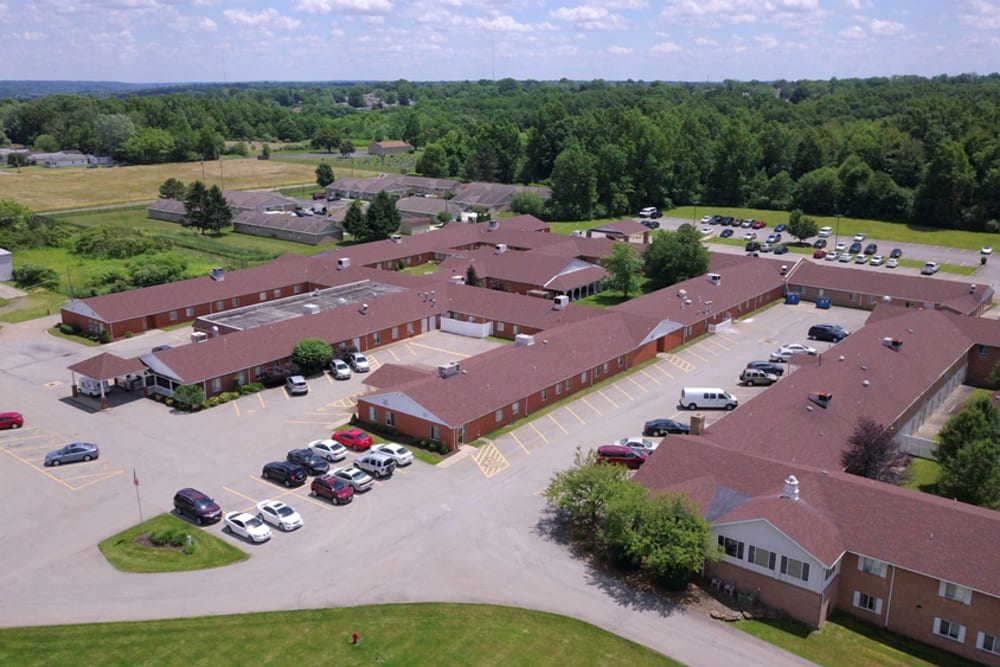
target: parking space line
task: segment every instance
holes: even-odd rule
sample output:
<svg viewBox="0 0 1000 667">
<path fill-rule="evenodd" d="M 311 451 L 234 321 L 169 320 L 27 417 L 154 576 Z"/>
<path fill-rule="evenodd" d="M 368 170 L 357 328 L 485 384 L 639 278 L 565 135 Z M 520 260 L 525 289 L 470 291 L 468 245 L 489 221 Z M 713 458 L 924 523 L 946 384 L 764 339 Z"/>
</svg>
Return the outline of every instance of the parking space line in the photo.
<svg viewBox="0 0 1000 667">
<path fill-rule="evenodd" d="M 555 419 L 551 412 L 546 416 L 548 416 L 551 421 L 561 430 L 562 430 L 564 434 L 568 435 L 567 428 L 563 427 L 561 423 Z"/>
<path fill-rule="evenodd" d="M 662 385 L 662 383 L 654 377 L 649 373 L 648 373 L 646 369 L 640 369 L 639 373 L 641 373 L 656 384 L 658 385 Z"/>
<path fill-rule="evenodd" d="M 63 480 L 69 483 L 79 480 L 87 479 L 95 477 L 110 476 L 122 472 L 121 470 L 115 471 L 102 470 L 101 472 L 77 475 L 72 477 L 64 477 Z"/>
<path fill-rule="evenodd" d="M 262 392 L 258 392 L 254 394 L 258 399 L 261 408 L 266 408 L 266 404 L 264 402 L 263 394 Z"/>
<path fill-rule="evenodd" d="M 586 397 L 581 397 L 582 402 L 592 409 L 598 416 L 602 416 L 604 414 L 589 402 Z"/>
<path fill-rule="evenodd" d="M 469 354 L 457 352 L 453 350 L 450 350 L 427 345 L 420 343 L 414 342 L 410 344 L 416 347 L 420 347 L 429 350 L 448 354 L 459 357 L 466 358 L 470 356 Z"/>
<path fill-rule="evenodd" d="M 530 455 L 530 452 L 520 439 L 516 434 L 517 433 L 511 430 L 510 434 L 515 441 L 522 449 L 525 453 Z"/>
<path fill-rule="evenodd" d="M 51 448 L 56 441 L 54 438 L 48 442 L 34 445 L 21 445 L 19 444 L 5 445 L 5 447 L 13 450 L 15 449 L 21 452 L 27 452 L 43 450 Z"/>
<path fill-rule="evenodd" d="M 617 403 L 608 397 L 602 390 L 598 389 L 596 393 L 598 394 L 607 400 L 614 408 L 618 408 L 619 407 Z"/>
<path fill-rule="evenodd" d="M 259 501 L 240 492 L 234 490 L 226 486 L 222 486 L 223 489 L 248 501 L 256 507 L 257 502 Z M 263 480 L 261 480 L 251 475 L 250 478 L 259 482 Z"/>
<path fill-rule="evenodd" d="M 615 382 L 608 386 L 614 388 L 625 395 L 628 400 L 634 400 L 634 397 L 630 394 L 616 382 Z"/>
<path fill-rule="evenodd" d="M 27 465 L 53 480 L 61 484 L 71 490 L 75 490 L 72 486 L 58 477 L 53 475 L 49 471 L 39 467 L 30 461 L 19 456 L 13 452 L 5 448 L 4 447 L 3 451 L 17 460 Z"/>
<path fill-rule="evenodd" d="M 394 350 L 390 348 L 386 348 L 386 352 L 390 353 L 394 358 L 396 362 L 399 362 L 400 360 L 399 356 L 396 354 Z"/>
<path fill-rule="evenodd" d="M 663 358 L 669 363 L 680 369 L 682 371 L 687 373 L 692 371 L 696 368 L 694 364 L 674 354 L 666 353 Z M 673 375 L 669 377 L 673 379 Z M 668 377 L 671 374 L 667 373 Z"/>
<path fill-rule="evenodd" d="M 232 405 L 237 417 L 241 415 L 238 405 L 237 406 L 238 401 L 230 401 L 231 405 Z M 287 399 L 287 394 L 286 397 Z"/>
<path fill-rule="evenodd" d="M 410 352 L 411 356 L 416 356 L 417 354 L 413 349 L 410 343 L 406 342 L 404 344 L 409 352 Z"/>
<path fill-rule="evenodd" d="M 572 415 L 582 424 L 586 424 L 586 421 L 581 418 L 578 414 L 567 405 L 563 407 Z"/>
<path fill-rule="evenodd" d="M 648 389 L 647 389 L 630 376 L 626 376 L 625 379 L 632 383 L 636 387 L 644 393 L 648 393 Z"/>
<path fill-rule="evenodd" d="M 324 502 L 312 497 L 309 493 L 302 495 L 295 493 L 293 493 L 297 500 L 300 499 L 306 501 L 327 511 L 333 511 L 332 503 L 328 502 Z"/>
<path fill-rule="evenodd" d="M 541 432 L 537 427 L 533 421 L 528 424 L 544 442 L 544 444 L 548 444 L 549 442 L 548 438 L 543 434 Z"/>
<path fill-rule="evenodd" d="M 486 477 L 490 478 L 500 473 L 510 465 L 508 461 L 492 441 L 487 441 L 487 444 L 481 448 L 473 457 L 474 461 Z"/>
<path fill-rule="evenodd" d="M 125 470 L 119 469 L 120 470 L 99 473 L 98 478 L 84 484 L 78 485 L 71 485 L 70 488 L 75 491 L 85 488 L 89 486 L 113 477 L 123 473 Z M 78 477 L 67 480 L 70 482 L 75 479 L 80 479 Z M 90 477 L 94 475 L 88 475 L 84 477 Z"/>
<path fill-rule="evenodd" d="M 705 357 L 703 357 L 696 353 L 693 348 L 687 348 L 683 351 L 691 354 L 700 360 L 704 362 L 706 362 L 709 360 Z"/>
<path fill-rule="evenodd" d="M 712 337 L 701 341 L 707 345 L 711 345 L 715 346 L 724 351 L 729 351 L 731 348 L 721 342 L 716 337 Z"/>
<path fill-rule="evenodd" d="M 713 356 L 719 356 L 717 352 L 707 345 L 705 341 L 702 341 L 695 346 L 699 351 L 707 353 Z M 690 347 L 688 351 L 693 350 Z M 695 356 L 699 356 L 696 353 Z"/>
</svg>

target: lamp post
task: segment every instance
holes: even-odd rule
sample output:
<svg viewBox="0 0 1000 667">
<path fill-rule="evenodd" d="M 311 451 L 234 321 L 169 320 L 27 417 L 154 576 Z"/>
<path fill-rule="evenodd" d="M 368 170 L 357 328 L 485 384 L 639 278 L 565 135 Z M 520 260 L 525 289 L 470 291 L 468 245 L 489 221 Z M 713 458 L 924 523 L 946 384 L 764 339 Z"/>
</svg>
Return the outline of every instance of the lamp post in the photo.
<svg viewBox="0 0 1000 667">
<path fill-rule="evenodd" d="M 698 200 L 694 200 L 693 203 L 693 211 L 692 224 L 696 226 L 697 216 L 697 208 L 700 203 Z"/>
<path fill-rule="evenodd" d="M 836 219 L 836 244 L 839 245 L 839 227 L 841 216 L 839 213 L 835 215 Z"/>
</svg>

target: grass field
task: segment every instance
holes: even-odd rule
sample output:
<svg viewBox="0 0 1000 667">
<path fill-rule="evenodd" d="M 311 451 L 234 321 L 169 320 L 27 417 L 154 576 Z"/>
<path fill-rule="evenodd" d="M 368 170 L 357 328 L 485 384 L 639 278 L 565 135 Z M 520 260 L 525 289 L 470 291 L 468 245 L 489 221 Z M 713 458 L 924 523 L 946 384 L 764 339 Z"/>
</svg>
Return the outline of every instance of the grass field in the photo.
<svg viewBox="0 0 1000 667">
<path fill-rule="evenodd" d="M 99 549 L 111 565 L 121 571 L 142 573 L 188 571 L 224 566 L 247 559 L 248 554 L 211 534 L 170 514 L 162 514 L 145 521 L 145 529 L 150 533 L 163 529 L 180 528 L 186 530 L 195 548 L 193 553 L 189 555 L 172 548 L 152 548 L 141 546 L 134 541 L 143 531 L 143 525 L 134 526 L 104 540 L 99 545 Z"/>
<path fill-rule="evenodd" d="M 150 200 L 157 199 L 160 184 L 172 176 L 186 183 L 199 179 L 210 186 L 224 183 L 226 189 L 240 190 L 315 183 L 315 163 L 305 164 L 293 161 L 244 159 L 225 159 L 220 170 L 220 161 L 205 162 L 203 167 L 201 162 L 176 163 L 93 169 L 81 168 L 51 169 L 40 167 L 28 167 L 18 170 L 0 169 L 0 198 L 13 200 L 37 212 L 44 212 Z"/>
<path fill-rule="evenodd" d="M 735 624 L 737 628 L 825 667 L 867 667 L 873 665 L 927 667 L 933 666 L 950 667 L 970 666 L 974 663 L 922 643 L 882 629 L 847 614 L 835 612 L 820 631 L 811 631 L 805 626 L 793 620 L 755 621 L 742 621 Z"/>
<path fill-rule="evenodd" d="M 907 470 L 907 476 L 903 485 L 908 488 L 929 493 L 933 493 L 936 487 L 937 482 L 941 474 L 940 463 L 927 459 L 917 458 L 913 458 Z"/>
<path fill-rule="evenodd" d="M 88 665 L 181 665 L 214 667 L 218 665 L 369 665 L 377 663 L 414 666 L 547 665 L 595 666 L 617 664 L 636 666 L 679 665 L 666 657 L 586 623 L 557 615 L 497 606 L 446 604 L 409 604 L 193 618 L 162 621 L 6 629 L 0 630 L 0 664 L 45 667 Z M 359 632 L 359 645 L 351 645 L 351 632 Z"/>
</svg>

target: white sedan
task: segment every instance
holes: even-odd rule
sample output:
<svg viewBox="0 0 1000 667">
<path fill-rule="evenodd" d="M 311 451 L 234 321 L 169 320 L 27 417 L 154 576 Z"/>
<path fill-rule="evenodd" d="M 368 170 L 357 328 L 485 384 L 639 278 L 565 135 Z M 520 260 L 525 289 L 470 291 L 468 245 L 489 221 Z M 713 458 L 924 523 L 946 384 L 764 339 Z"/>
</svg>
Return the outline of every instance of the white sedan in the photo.
<svg viewBox="0 0 1000 667">
<path fill-rule="evenodd" d="M 385 443 L 373 447 L 371 451 L 384 453 L 395 461 L 398 466 L 405 466 L 410 464 L 414 461 L 414 456 L 412 452 L 404 446 L 394 443 Z"/>
<path fill-rule="evenodd" d="M 983 246 L 981 249 L 981 254 L 984 255 L 991 255 L 994 249 L 990 246 Z"/>
<path fill-rule="evenodd" d="M 797 354 L 817 355 L 817 349 L 801 344 L 787 344 L 781 346 L 779 349 L 771 353 L 770 360 L 774 362 L 787 362 L 792 355 Z"/>
<path fill-rule="evenodd" d="M 658 446 L 660 442 L 654 442 L 640 436 L 633 436 L 617 440 L 612 444 L 629 447 L 635 451 L 640 452 L 649 456 Z"/>
<path fill-rule="evenodd" d="M 257 517 L 264 521 L 273 525 L 286 532 L 302 527 L 303 523 L 302 517 L 290 506 L 281 501 L 273 500 L 266 500 L 257 504 Z"/>
<path fill-rule="evenodd" d="M 230 512 L 225 515 L 223 530 L 256 543 L 265 542 L 271 538 L 271 529 L 258 518 L 250 514 L 242 512 Z"/>
<path fill-rule="evenodd" d="M 332 439 L 323 439 L 310 442 L 308 447 L 313 453 L 330 462 L 337 462 L 345 459 L 347 455 L 347 450 L 344 446 Z"/>
<path fill-rule="evenodd" d="M 354 488 L 355 492 L 360 492 L 369 490 L 374 483 L 373 478 L 363 471 L 355 467 L 351 466 L 335 469 L 331 474 L 347 482 Z"/>
</svg>

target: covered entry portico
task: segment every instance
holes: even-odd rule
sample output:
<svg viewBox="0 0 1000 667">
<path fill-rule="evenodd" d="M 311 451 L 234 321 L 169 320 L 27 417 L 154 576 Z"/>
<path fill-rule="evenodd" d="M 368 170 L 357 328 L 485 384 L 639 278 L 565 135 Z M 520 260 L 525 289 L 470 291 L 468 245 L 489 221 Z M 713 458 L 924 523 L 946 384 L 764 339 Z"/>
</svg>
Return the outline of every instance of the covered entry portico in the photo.
<svg viewBox="0 0 1000 667">
<path fill-rule="evenodd" d="M 94 401 L 99 402 L 100 409 L 104 410 L 110 408 L 109 395 L 113 392 L 132 392 L 138 390 L 144 390 L 145 380 L 148 370 L 139 358 L 125 359 L 110 353 L 103 353 L 96 356 L 69 366 L 72 376 L 72 396 L 80 402 L 89 405 Z"/>
</svg>

